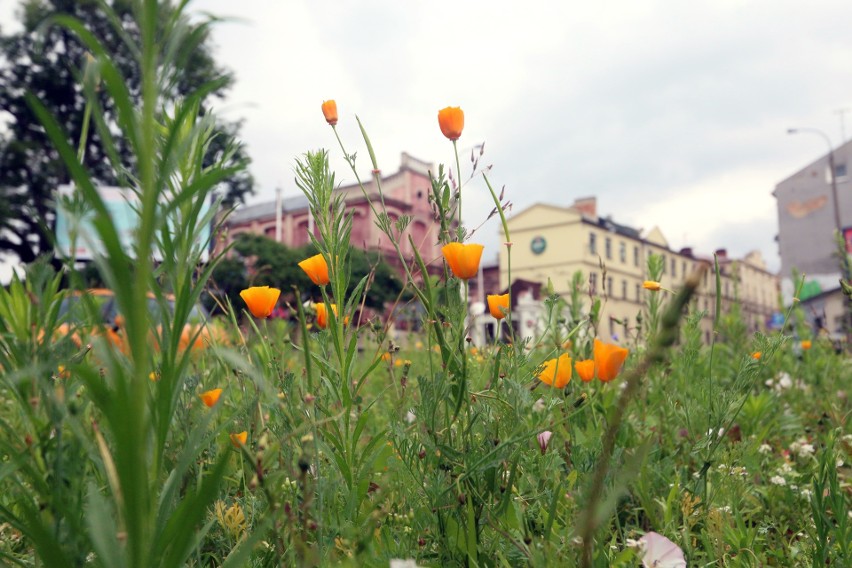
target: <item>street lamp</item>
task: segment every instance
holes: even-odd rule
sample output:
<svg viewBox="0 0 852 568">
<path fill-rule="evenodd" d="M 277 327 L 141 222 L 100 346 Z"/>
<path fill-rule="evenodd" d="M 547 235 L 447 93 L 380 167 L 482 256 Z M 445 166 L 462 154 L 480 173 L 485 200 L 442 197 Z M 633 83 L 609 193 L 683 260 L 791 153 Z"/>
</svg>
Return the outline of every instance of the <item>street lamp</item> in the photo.
<svg viewBox="0 0 852 568">
<path fill-rule="evenodd" d="M 821 130 L 814 128 L 788 128 L 787 134 L 794 134 L 807 132 L 819 135 L 825 140 L 829 150 L 828 155 L 833 203 L 835 222 L 835 227 L 838 233 L 842 235 L 842 228 L 841 223 L 839 202 L 837 190 L 836 175 L 833 148 L 829 137 Z"/>
<path fill-rule="evenodd" d="M 809 132 L 821 136 L 825 141 L 829 150 L 828 156 L 830 172 L 830 177 L 834 209 L 835 225 L 837 233 L 842 239 L 842 231 L 839 202 L 837 189 L 835 163 L 833 149 L 830 139 L 823 131 L 815 128 L 788 128 L 787 134 L 796 134 L 802 132 Z M 849 311 L 844 319 L 845 333 L 846 337 L 847 347 L 852 343 L 852 315 L 852 311 Z M 850 273 L 849 256 L 847 250 L 846 255 L 841 264 L 842 270 L 841 289 L 844 281 L 850 281 Z M 843 240 L 845 244 L 845 238 Z"/>
</svg>

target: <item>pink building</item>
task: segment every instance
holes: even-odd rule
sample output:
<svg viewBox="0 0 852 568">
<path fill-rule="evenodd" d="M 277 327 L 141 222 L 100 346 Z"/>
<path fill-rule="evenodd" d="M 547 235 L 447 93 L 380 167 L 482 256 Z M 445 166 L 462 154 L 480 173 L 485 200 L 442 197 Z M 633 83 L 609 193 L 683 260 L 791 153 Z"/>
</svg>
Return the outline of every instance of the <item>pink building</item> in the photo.
<svg viewBox="0 0 852 568">
<path fill-rule="evenodd" d="M 398 236 L 401 250 L 416 278 L 417 273 L 410 236 L 431 273 L 439 273 L 441 268 L 441 253 L 438 241 L 439 224 L 435 221 L 429 200 L 431 185 L 428 173 L 434 166 L 402 153 L 399 171 L 381 178 L 385 206 L 392 223 L 404 214 L 412 218 L 405 232 Z M 368 201 L 358 184 L 339 187 L 337 191 L 345 195 L 346 208 L 354 212 L 350 244 L 361 249 L 378 251 L 388 263 L 395 267 L 404 281 L 405 275 L 396 253 L 388 238 L 377 227 Z M 272 201 L 238 208 L 226 222 L 230 241 L 243 232 L 262 234 L 275 240 L 277 232 L 276 202 Z M 283 199 L 281 205 L 281 242 L 290 247 L 298 247 L 310 243 L 309 232 L 313 225 L 306 196 L 300 195 Z M 375 181 L 371 179 L 364 187 L 370 199 L 380 211 L 381 205 Z"/>
</svg>

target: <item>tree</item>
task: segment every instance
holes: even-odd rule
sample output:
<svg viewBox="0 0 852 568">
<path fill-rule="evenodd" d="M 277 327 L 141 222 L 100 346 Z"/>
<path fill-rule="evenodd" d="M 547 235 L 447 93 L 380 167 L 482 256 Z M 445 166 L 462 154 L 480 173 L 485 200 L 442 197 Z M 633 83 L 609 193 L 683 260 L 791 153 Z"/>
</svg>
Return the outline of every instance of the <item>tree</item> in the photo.
<svg viewBox="0 0 852 568">
<path fill-rule="evenodd" d="M 118 34 L 99 0 L 24 0 L 19 7 L 23 30 L 10 35 L 0 35 L 0 110 L 0 252 L 10 253 L 26 263 L 53 249 L 53 193 L 57 187 L 70 181 L 66 168 L 25 99 L 27 92 L 33 93 L 53 114 L 75 144 L 80 140 L 85 122 L 85 98 L 82 82 L 86 67 L 87 52 L 75 36 L 62 26 L 50 25 L 50 18 L 60 14 L 70 15 L 78 19 L 102 42 L 125 77 L 130 94 L 138 100 L 140 71 L 133 47 L 139 43 L 138 30 L 133 24 L 132 3 L 127 0 L 105 0 L 121 23 L 125 34 Z M 187 48 L 178 70 L 168 80 L 167 99 L 176 100 L 223 74 L 211 57 L 206 22 L 192 25 L 199 35 L 195 38 L 187 38 Z M 86 140 L 84 161 L 96 182 L 106 185 L 121 184 L 123 174 L 113 169 L 95 127 L 90 126 Z M 254 189 L 252 177 L 244 170 L 225 184 L 224 199 L 230 203 L 241 201 Z M 237 124 L 219 124 L 218 134 L 205 161 L 212 163 L 239 131 Z M 114 109 L 106 93 L 100 93 L 99 99 L 106 125 L 114 124 Z M 232 82 L 230 74 L 207 98 L 207 104 L 223 96 Z M 118 137 L 115 141 L 117 155 L 128 166 L 132 166 L 126 143 Z M 159 16 L 164 23 L 174 13 L 168 3 L 164 3 Z M 247 160 L 244 149 L 240 148 L 232 158 L 234 162 Z"/>
</svg>

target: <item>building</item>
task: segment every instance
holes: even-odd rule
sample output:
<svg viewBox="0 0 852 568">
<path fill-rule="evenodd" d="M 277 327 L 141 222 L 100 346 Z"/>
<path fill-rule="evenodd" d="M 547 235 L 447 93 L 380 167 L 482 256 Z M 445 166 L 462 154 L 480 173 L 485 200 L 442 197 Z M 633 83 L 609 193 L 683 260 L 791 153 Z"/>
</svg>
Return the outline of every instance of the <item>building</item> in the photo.
<svg viewBox="0 0 852 568">
<path fill-rule="evenodd" d="M 819 279 L 828 275 L 835 286 L 840 273 L 834 236 L 837 228 L 848 234 L 852 228 L 852 199 L 848 169 L 852 162 L 852 140 L 833 150 L 833 156 L 838 203 L 835 210 L 832 187 L 832 178 L 829 166 L 830 155 L 823 156 L 777 184 L 772 194 L 777 200 L 779 228 L 778 240 L 782 278 L 790 277 L 794 269 L 812 279 Z M 839 213 L 840 227 L 836 226 Z"/>
<path fill-rule="evenodd" d="M 815 331 L 825 330 L 835 337 L 841 337 L 849 330 L 848 300 L 842 293 L 838 284 L 839 278 L 851 276 L 842 274 L 835 235 L 838 229 L 842 233 L 847 255 L 852 252 L 852 196 L 850 192 L 849 167 L 852 163 L 852 140 L 826 154 L 777 184 L 773 192 L 778 208 L 779 233 L 777 237 L 781 259 L 781 285 L 785 302 L 789 305 L 800 282 L 794 281 L 794 271 L 804 279 L 798 295 L 804 311 Z M 833 181 L 830 163 L 835 163 Z M 833 202 L 836 192 L 838 203 Z M 832 180 L 837 188 L 835 193 Z"/>
<path fill-rule="evenodd" d="M 542 204 L 536 204 L 512 216 L 508 221 L 513 243 L 511 280 L 520 279 L 545 283 L 550 280 L 556 293 L 568 297 L 573 274 L 578 271 L 583 273 L 588 291 L 604 299 L 598 332 L 600 336 L 622 338 L 636 328 L 638 315 L 643 309 L 647 292 L 642 285 L 647 276 L 647 259 L 653 253 L 660 255 L 663 261 L 662 286 L 671 289 L 677 289 L 687 276 L 703 265 L 713 266 L 713 258 L 695 256 L 691 249 L 672 250 L 660 229 L 655 228 L 645 234 L 638 230 L 598 216 L 595 197 L 577 199 L 570 207 Z M 722 284 L 722 309 L 726 312 L 734 301 L 739 301 L 745 321 L 751 331 L 765 329 L 777 307 L 778 286 L 777 277 L 768 271 L 758 252 L 751 253 L 741 260 L 730 259 L 724 250 L 718 250 L 718 255 Z M 701 327 L 705 341 L 710 342 L 715 304 L 715 278 L 707 271 L 694 301 L 696 307 L 707 312 Z M 504 248 L 500 253 L 501 288 L 505 289 L 509 283 L 506 253 Z"/>
<path fill-rule="evenodd" d="M 403 255 L 409 266 L 416 266 L 410 237 L 430 271 L 440 272 L 442 264 L 438 235 L 439 225 L 435 222 L 429 199 L 431 187 L 429 171 L 433 166 L 403 153 L 399 170 L 393 174 L 380 178 L 385 206 L 392 224 L 405 214 L 412 219 L 398 241 Z M 318 236 L 304 195 L 281 199 L 280 214 L 275 201 L 241 207 L 230 216 L 226 223 L 228 238 L 232 240 L 241 233 L 263 234 L 290 247 L 299 247 L 309 243 L 311 230 Z M 405 282 L 405 272 L 390 239 L 376 226 L 370 202 L 380 210 L 381 205 L 375 179 L 365 183 L 366 196 L 358 184 L 343 186 L 335 190 L 345 195 L 345 208 L 353 213 L 351 244 L 361 249 L 378 251 L 389 264 L 394 267 Z"/>
</svg>

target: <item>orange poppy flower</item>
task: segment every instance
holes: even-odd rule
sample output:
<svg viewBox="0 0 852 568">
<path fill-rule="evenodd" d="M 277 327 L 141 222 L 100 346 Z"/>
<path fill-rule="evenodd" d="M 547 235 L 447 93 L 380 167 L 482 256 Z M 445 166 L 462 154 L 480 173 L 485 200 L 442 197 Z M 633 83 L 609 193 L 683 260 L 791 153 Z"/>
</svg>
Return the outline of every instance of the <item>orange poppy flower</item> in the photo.
<svg viewBox="0 0 852 568">
<path fill-rule="evenodd" d="M 608 382 L 614 379 L 618 374 L 629 352 L 627 349 L 614 344 L 606 344 L 595 338 L 594 343 L 594 352 L 595 370 L 599 379 L 604 382 Z"/>
<path fill-rule="evenodd" d="M 752 353 L 752 358 L 756 360 L 760 360 L 762 356 L 762 352 L 758 351 Z"/>
<path fill-rule="evenodd" d="M 458 242 L 452 242 L 442 247 L 442 252 L 454 275 L 459 278 L 466 280 L 475 276 L 478 271 L 481 257 L 484 246 L 480 244 L 465 244 Z"/>
<path fill-rule="evenodd" d="M 544 367 L 537 378 L 544 383 L 560 389 L 565 387 L 570 380 L 572 374 L 571 359 L 568 354 L 561 354 L 558 359 L 551 359 L 545 362 Z"/>
<path fill-rule="evenodd" d="M 316 285 L 325 285 L 330 282 L 329 275 L 329 270 L 327 262 L 322 254 L 317 254 L 298 263 L 298 265 Z"/>
<path fill-rule="evenodd" d="M 504 318 L 510 309 L 509 302 L 509 294 L 505 294 L 501 295 L 487 295 L 487 302 L 491 316 L 499 320 Z"/>
<path fill-rule="evenodd" d="M 661 283 L 656 281 L 643 281 L 643 288 L 647 290 L 655 292 L 661 290 Z"/>
<path fill-rule="evenodd" d="M 327 100 L 322 103 L 322 111 L 327 123 L 333 126 L 337 124 L 338 120 L 338 114 L 335 100 Z"/>
<path fill-rule="evenodd" d="M 595 375 L 595 363 L 593 359 L 589 359 L 575 362 L 575 368 L 580 379 L 584 382 L 589 382 L 593 380 Z"/>
<path fill-rule="evenodd" d="M 381 355 L 381 360 L 385 362 L 391 361 L 392 357 L 392 355 L 390 352 L 386 352 Z"/>
<path fill-rule="evenodd" d="M 444 136 L 453 141 L 458 140 L 461 136 L 464 125 L 464 112 L 458 107 L 447 107 L 438 111 L 438 118 L 440 129 Z"/>
<path fill-rule="evenodd" d="M 812 345 L 812 341 L 810 340 L 802 340 L 801 343 L 801 347 L 803 350 L 807 350 L 811 349 Z"/>
<path fill-rule="evenodd" d="M 240 447 L 245 445 L 247 441 L 247 430 L 239 433 L 232 433 L 229 435 L 231 442 L 234 447 L 239 449 Z"/>
<path fill-rule="evenodd" d="M 317 324 L 320 328 L 324 329 L 327 327 L 329 320 L 327 307 L 325 303 L 315 304 L 316 313 L 317 311 L 316 320 Z M 338 310 L 336 304 L 331 304 L 331 308 L 336 316 L 338 315 Z"/>
<path fill-rule="evenodd" d="M 207 407 L 213 407 L 217 403 L 219 399 L 223 389 L 217 388 L 201 393 L 199 396 Z"/>
<path fill-rule="evenodd" d="M 247 305 L 248 308 L 254 317 L 264 319 L 270 316 L 278 300 L 280 294 L 280 290 L 276 288 L 271 288 L 268 286 L 252 287 L 241 291 L 240 295 Z"/>
</svg>

